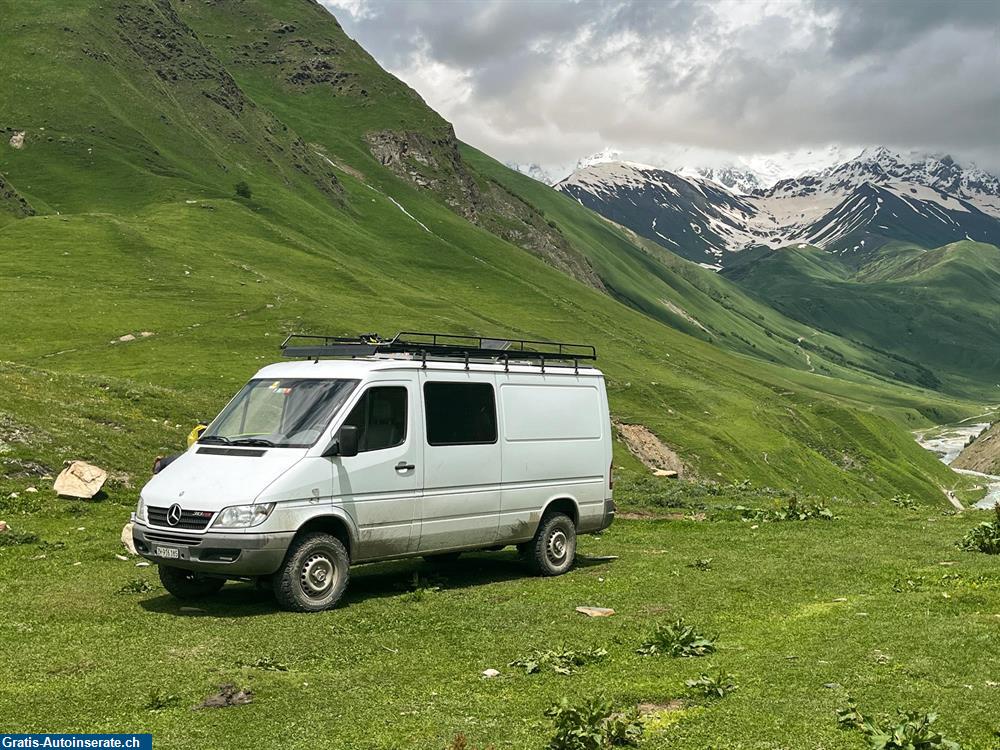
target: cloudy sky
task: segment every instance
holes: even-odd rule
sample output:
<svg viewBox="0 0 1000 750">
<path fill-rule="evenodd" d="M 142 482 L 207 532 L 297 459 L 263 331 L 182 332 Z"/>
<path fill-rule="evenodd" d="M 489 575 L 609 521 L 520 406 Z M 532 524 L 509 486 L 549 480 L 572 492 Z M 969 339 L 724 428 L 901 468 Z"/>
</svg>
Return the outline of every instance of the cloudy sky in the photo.
<svg viewBox="0 0 1000 750">
<path fill-rule="evenodd" d="M 595 151 L 612 146 L 629 159 L 674 167 L 687 163 L 723 161 L 733 156 L 876 144 L 947 152 L 1000 172 L 1000 4 L 994 0 L 778 0 L 618 2 L 595 0 L 323 0 L 349 33 L 385 67 L 412 86 L 454 125 L 459 137 L 506 162 L 538 163 L 556 171 Z"/>
</svg>

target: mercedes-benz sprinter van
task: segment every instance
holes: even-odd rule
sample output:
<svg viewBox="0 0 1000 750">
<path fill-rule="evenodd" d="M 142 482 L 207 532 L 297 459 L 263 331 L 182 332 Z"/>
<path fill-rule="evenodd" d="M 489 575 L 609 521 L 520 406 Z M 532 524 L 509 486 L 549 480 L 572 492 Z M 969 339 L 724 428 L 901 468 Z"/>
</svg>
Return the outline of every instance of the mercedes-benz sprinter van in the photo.
<svg viewBox="0 0 1000 750">
<path fill-rule="evenodd" d="M 577 534 L 602 531 L 612 523 L 612 438 L 603 374 L 580 360 L 595 359 L 592 346 L 401 333 L 392 339 L 290 336 L 283 346 L 286 355 L 307 358 L 265 366 L 243 387 L 190 448 L 155 475 L 142 490 L 133 519 L 136 550 L 158 566 L 164 588 L 179 598 L 205 596 L 219 590 L 227 579 L 257 578 L 270 583 L 282 607 L 303 612 L 333 608 L 345 590 L 351 564 L 416 556 L 456 556 L 463 552 L 515 545 L 539 574 L 559 575 L 573 566 Z"/>
</svg>

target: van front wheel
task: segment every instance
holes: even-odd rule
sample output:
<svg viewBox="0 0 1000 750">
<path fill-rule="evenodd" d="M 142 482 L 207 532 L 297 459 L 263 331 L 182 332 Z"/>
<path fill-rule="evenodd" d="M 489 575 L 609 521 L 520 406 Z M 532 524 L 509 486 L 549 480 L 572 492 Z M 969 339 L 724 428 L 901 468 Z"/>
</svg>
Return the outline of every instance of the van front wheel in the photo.
<svg viewBox="0 0 1000 750">
<path fill-rule="evenodd" d="M 342 542 L 332 535 L 320 532 L 311 532 L 295 539 L 287 552 L 284 563 L 272 579 L 274 593 L 279 604 L 283 609 L 304 612 L 316 612 L 332 608 L 337 604 L 347 586 L 349 575 L 349 558 Z"/>
<path fill-rule="evenodd" d="M 533 540 L 524 551 L 529 563 L 536 572 L 545 576 L 561 575 L 569 570 L 574 564 L 576 548 L 576 531 L 573 521 L 567 515 L 560 513 L 553 513 L 543 518 Z"/>
</svg>

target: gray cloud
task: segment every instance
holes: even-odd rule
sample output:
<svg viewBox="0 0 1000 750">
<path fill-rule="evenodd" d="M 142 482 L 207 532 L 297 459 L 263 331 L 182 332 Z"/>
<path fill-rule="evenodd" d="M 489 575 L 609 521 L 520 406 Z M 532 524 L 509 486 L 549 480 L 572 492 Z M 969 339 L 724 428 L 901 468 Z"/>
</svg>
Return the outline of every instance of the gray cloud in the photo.
<svg viewBox="0 0 1000 750">
<path fill-rule="evenodd" d="M 731 154 L 766 153 L 836 144 L 883 144 L 952 152 L 1000 171 L 997 134 L 1000 117 L 1000 3 L 989 1 L 930 2 L 917 0 L 678 0 L 660 2 L 467 0 L 447 2 L 431 0 L 323 0 L 348 31 L 388 69 L 413 86 L 455 126 L 460 137 L 503 160 L 560 165 L 611 144 L 627 156 L 666 163 L 678 152 Z"/>
</svg>

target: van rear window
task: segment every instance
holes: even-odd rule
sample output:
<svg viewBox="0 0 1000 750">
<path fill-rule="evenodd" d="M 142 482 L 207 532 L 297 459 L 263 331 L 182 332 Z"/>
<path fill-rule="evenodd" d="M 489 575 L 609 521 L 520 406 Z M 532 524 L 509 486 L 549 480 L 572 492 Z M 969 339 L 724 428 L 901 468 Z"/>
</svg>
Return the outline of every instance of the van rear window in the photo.
<svg viewBox="0 0 1000 750">
<path fill-rule="evenodd" d="M 497 423 L 494 390 L 491 384 L 483 383 L 428 382 L 424 386 L 427 442 L 433 446 L 488 444 L 497 442 Z"/>
</svg>

